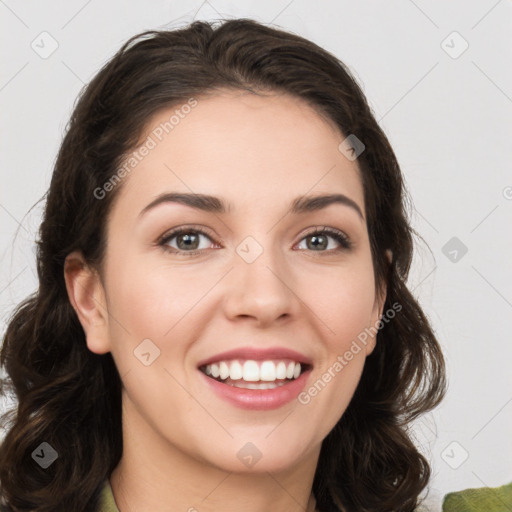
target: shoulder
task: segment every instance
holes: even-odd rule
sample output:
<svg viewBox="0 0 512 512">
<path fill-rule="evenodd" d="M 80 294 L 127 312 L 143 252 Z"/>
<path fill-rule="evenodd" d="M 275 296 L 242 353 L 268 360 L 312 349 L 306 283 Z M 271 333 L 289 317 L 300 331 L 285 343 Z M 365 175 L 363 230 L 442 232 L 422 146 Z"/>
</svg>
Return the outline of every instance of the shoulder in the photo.
<svg viewBox="0 0 512 512">
<path fill-rule="evenodd" d="M 105 478 L 104 485 L 101 494 L 100 499 L 100 503 L 99 512 L 120 512 L 115 502 L 111 486 L 108 478 Z"/>
<path fill-rule="evenodd" d="M 120 512 L 115 502 L 112 490 L 110 484 L 109 480 L 110 479 L 106 478 L 103 484 L 103 488 L 101 490 L 98 512 Z M 12 509 L 8 508 L 5 504 L 0 504 L 0 512 L 11 512 Z"/>
<path fill-rule="evenodd" d="M 487 487 L 466 489 L 462 491 L 450 493 L 444 497 L 442 511 L 447 512 L 501 512 L 507 510 L 512 510 L 512 483 L 498 487 L 491 488 Z"/>
</svg>

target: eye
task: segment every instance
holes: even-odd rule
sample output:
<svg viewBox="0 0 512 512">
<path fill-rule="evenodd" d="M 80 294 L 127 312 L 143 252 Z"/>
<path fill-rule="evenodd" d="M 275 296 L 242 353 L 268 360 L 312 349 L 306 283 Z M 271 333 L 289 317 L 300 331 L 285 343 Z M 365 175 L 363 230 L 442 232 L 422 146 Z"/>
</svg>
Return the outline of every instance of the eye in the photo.
<svg viewBox="0 0 512 512">
<path fill-rule="evenodd" d="M 212 248 L 213 239 L 213 235 L 202 228 L 198 227 L 185 227 L 187 226 L 174 229 L 162 236 L 158 243 L 165 251 L 175 254 L 181 254 L 189 256 L 201 254 L 204 249 Z M 306 245 L 305 249 L 316 252 L 332 253 L 352 248 L 352 243 L 346 234 L 332 228 L 322 227 L 324 228 L 317 228 L 303 237 L 300 243 L 305 240 Z M 331 241 L 334 240 L 334 247 Z M 299 249 L 304 249 L 304 247 L 299 247 Z M 201 244 L 203 238 L 203 246 Z"/>
<path fill-rule="evenodd" d="M 191 227 L 181 227 L 173 230 L 162 237 L 158 243 L 165 250 L 172 253 L 187 253 L 187 255 L 191 255 L 200 254 L 201 250 L 210 248 L 212 244 L 212 240 L 211 235 L 201 228 Z M 210 240 L 210 243 L 205 243 L 201 247 L 201 239 L 205 239 Z"/>
<path fill-rule="evenodd" d="M 306 239 L 306 248 L 307 249 L 317 252 L 334 252 L 351 249 L 352 243 L 348 237 L 343 232 L 330 228 L 325 227 L 320 229 L 316 228 L 316 230 L 308 233 L 301 241 Z M 334 239 L 337 243 L 339 247 L 332 247 L 333 244 L 329 242 L 329 239 Z M 307 241 L 310 238 L 310 242 Z"/>
</svg>

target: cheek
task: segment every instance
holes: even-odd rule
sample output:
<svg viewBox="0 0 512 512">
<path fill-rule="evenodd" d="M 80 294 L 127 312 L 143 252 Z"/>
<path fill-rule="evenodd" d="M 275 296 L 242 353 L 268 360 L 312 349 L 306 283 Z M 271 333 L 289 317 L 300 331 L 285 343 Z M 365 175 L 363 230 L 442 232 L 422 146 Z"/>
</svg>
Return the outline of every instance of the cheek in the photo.
<svg viewBox="0 0 512 512">
<path fill-rule="evenodd" d="M 374 321 L 375 294 L 373 270 L 370 260 L 365 259 L 350 266 L 340 268 L 338 272 L 322 273 L 316 275 L 316 286 L 310 286 L 308 291 L 304 290 L 308 297 L 306 303 L 310 304 L 317 319 L 316 324 L 321 331 L 324 348 L 321 360 L 317 366 L 314 380 L 299 398 L 299 402 L 312 410 L 321 411 L 325 419 L 325 435 L 333 427 L 347 407 L 359 382 L 366 358 L 366 348 L 372 346 L 368 328 L 372 326 Z"/>
<path fill-rule="evenodd" d="M 151 258 L 128 258 L 114 268 L 109 286 L 114 292 L 109 298 L 113 308 L 113 312 L 131 333 L 148 337 L 153 336 L 157 339 L 161 339 L 178 325 L 194 307 L 206 293 L 212 284 L 214 276 L 203 276 L 198 269 L 187 271 L 178 267 L 171 269 L 160 262 L 153 264 Z"/>
<path fill-rule="evenodd" d="M 195 340 L 201 337 L 201 333 L 205 326 L 204 318 L 214 316 L 216 309 L 208 293 L 219 280 L 219 275 L 203 266 L 204 272 L 200 266 L 181 267 L 177 265 L 171 268 L 167 264 L 144 257 L 131 257 L 126 256 L 118 265 L 111 265 L 108 287 L 111 291 L 108 298 L 110 317 L 109 327 L 112 344 L 112 353 L 122 375 L 135 365 L 139 367 L 140 363 L 136 358 L 139 352 L 154 351 L 157 357 L 150 367 L 159 366 L 169 369 L 182 376 L 186 370 L 182 364 Z M 144 340 L 150 340 L 153 345 Z"/>
<path fill-rule="evenodd" d="M 349 343 L 339 342 L 337 351 L 334 347 L 325 363 L 316 369 L 314 378 L 310 380 L 307 387 L 298 396 L 299 407 L 301 407 L 305 418 L 303 429 L 312 429 L 320 439 L 324 439 L 344 414 L 350 402 L 359 383 L 365 360 L 364 349 L 347 350 Z M 320 416 L 322 421 L 318 422 Z"/>
<path fill-rule="evenodd" d="M 372 324 L 375 305 L 375 293 L 372 267 L 368 265 L 359 264 L 341 268 L 336 272 L 318 272 L 313 282 L 303 283 L 303 291 L 304 301 L 314 313 L 322 327 L 327 343 L 331 350 L 341 350 L 363 331 Z"/>
</svg>

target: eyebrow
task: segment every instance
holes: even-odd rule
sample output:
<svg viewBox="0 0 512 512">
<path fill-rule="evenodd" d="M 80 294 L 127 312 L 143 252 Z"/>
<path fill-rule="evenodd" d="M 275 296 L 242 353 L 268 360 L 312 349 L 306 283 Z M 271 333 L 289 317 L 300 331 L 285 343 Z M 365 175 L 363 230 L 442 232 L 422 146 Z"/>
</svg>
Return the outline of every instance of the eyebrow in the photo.
<svg viewBox="0 0 512 512">
<path fill-rule="evenodd" d="M 173 193 L 162 193 L 139 212 L 139 217 L 143 216 L 148 211 L 163 203 L 176 203 L 181 204 L 207 212 L 223 214 L 232 212 L 232 208 L 231 204 L 215 196 L 205 194 Z M 300 196 L 293 200 L 287 213 L 300 214 L 321 210 L 332 204 L 341 204 L 349 207 L 356 211 L 360 218 L 364 220 L 363 214 L 358 204 L 350 198 L 342 194 L 326 194 L 328 195 Z"/>
</svg>

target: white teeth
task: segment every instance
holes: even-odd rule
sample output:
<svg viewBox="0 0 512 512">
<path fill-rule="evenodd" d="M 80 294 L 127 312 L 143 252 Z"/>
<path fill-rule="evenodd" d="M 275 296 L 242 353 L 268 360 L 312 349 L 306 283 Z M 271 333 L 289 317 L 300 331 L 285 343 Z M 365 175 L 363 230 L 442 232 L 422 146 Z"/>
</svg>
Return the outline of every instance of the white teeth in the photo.
<svg viewBox="0 0 512 512">
<path fill-rule="evenodd" d="M 275 381 L 276 379 L 276 367 L 274 363 L 270 361 L 266 361 L 262 363 L 260 370 L 260 380 L 263 381 Z"/>
<path fill-rule="evenodd" d="M 245 382 L 243 379 L 234 383 L 228 384 L 233 387 L 241 388 L 246 389 L 273 389 L 282 386 L 288 382 L 261 382 L 257 383 L 251 382 Z"/>
<path fill-rule="evenodd" d="M 259 387 L 267 383 L 274 383 L 279 385 L 283 382 L 275 382 L 276 380 L 281 381 L 288 379 L 295 379 L 300 376 L 302 368 L 300 363 L 287 360 L 267 360 L 263 361 L 247 360 L 242 362 L 237 359 L 232 361 L 221 361 L 208 365 L 203 368 L 205 374 L 223 380 L 237 380 L 254 383 L 258 382 L 257 387 L 248 387 L 248 389 L 270 389 L 266 387 Z"/>
<path fill-rule="evenodd" d="M 286 376 L 289 379 L 293 378 L 294 373 L 295 369 L 295 364 L 292 362 L 290 362 L 287 367 Z"/>
<path fill-rule="evenodd" d="M 260 380 L 259 375 L 259 367 L 256 361 L 250 360 L 246 360 L 243 366 L 243 380 L 250 382 L 256 382 Z"/>
<path fill-rule="evenodd" d="M 237 361 L 231 362 L 229 375 L 232 380 L 238 380 L 242 379 L 243 375 L 243 370 L 242 365 Z"/>
<path fill-rule="evenodd" d="M 286 377 L 286 365 L 283 361 L 279 362 L 276 368 L 276 378 L 279 379 L 285 379 Z"/>
<path fill-rule="evenodd" d="M 227 366 L 226 362 L 222 361 L 219 366 L 219 375 L 222 380 L 223 380 L 229 377 L 230 371 L 228 365 Z"/>
</svg>

